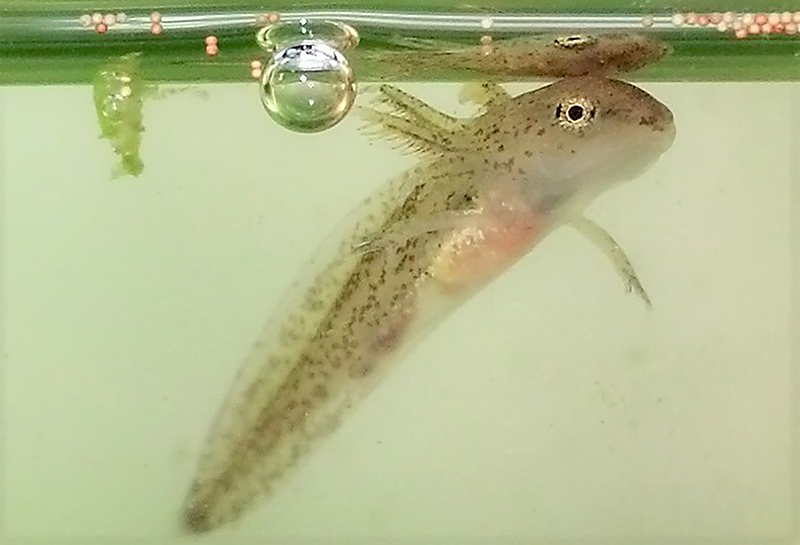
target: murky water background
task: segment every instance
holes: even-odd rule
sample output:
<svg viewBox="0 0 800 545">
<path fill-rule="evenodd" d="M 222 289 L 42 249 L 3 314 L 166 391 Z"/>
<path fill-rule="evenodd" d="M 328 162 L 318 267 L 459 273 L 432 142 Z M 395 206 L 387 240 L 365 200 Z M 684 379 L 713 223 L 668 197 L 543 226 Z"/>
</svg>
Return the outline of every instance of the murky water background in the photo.
<svg viewBox="0 0 800 545">
<path fill-rule="evenodd" d="M 646 175 L 601 197 L 587 213 L 610 231 L 630 255 L 655 306 L 651 311 L 624 290 L 612 267 L 594 247 L 568 228 L 562 228 L 450 318 L 419 346 L 271 502 L 259 504 L 239 525 L 210 539 L 222 543 L 477 543 L 632 542 L 731 543 L 790 542 L 796 513 L 796 393 L 798 280 L 800 91 L 799 84 L 669 84 L 641 85 L 674 111 L 678 133 L 674 146 Z M 288 133 L 266 118 L 254 85 L 206 85 L 207 99 L 192 91 L 145 105 L 144 176 L 110 180 L 116 158 L 98 130 L 89 87 L 0 88 L 2 187 L 2 328 L 2 543 L 178 543 L 178 511 L 208 426 L 242 359 L 281 297 L 318 245 L 360 199 L 416 161 L 357 133 L 355 115 L 330 132 L 311 136 Z M 402 87 L 450 113 L 467 112 L 456 102 L 457 85 L 416 84 Z"/>
</svg>

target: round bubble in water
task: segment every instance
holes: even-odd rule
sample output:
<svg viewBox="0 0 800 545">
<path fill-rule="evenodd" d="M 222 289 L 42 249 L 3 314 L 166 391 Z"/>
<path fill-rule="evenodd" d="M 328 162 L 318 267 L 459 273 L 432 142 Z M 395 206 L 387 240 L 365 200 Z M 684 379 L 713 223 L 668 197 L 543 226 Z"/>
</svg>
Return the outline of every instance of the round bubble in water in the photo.
<svg viewBox="0 0 800 545">
<path fill-rule="evenodd" d="M 338 50 L 324 42 L 305 40 L 281 50 L 274 55 L 262 74 L 260 82 L 261 100 L 268 113 L 276 122 L 289 129 L 300 132 L 318 132 L 330 128 L 343 119 L 352 106 L 356 96 L 356 84 L 354 74 L 346 59 Z"/>
</svg>

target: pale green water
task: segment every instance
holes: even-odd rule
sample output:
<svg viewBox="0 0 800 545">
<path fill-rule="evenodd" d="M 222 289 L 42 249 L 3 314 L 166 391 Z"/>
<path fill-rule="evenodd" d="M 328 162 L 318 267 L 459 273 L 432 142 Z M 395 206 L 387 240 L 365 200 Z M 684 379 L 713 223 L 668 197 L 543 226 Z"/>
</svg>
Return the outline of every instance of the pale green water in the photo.
<svg viewBox="0 0 800 545">
<path fill-rule="evenodd" d="M 558 231 L 430 335 L 271 501 L 257 505 L 239 525 L 201 541 L 224 543 L 620 543 L 741 543 L 794 542 L 797 517 L 797 340 L 798 280 L 800 84 L 675 84 L 642 85 L 674 111 L 678 134 L 673 148 L 641 179 L 606 194 L 588 210 L 628 251 L 655 305 L 651 312 L 623 289 L 612 268 L 593 247 L 568 228 Z M 171 543 L 192 540 L 177 537 L 179 512 L 206 430 L 246 351 L 309 256 L 353 205 L 415 161 L 358 134 L 355 115 L 330 132 L 312 136 L 287 133 L 267 119 L 253 85 L 207 86 L 207 101 L 192 92 L 146 105 L 142 178 L 109 179 L 116 158 L 98 133 L 89 87 L 1 88 L 3 231 L 2 499 L 0 544 Z M 404 85 L 404 89 L 455 113 L 457 85 Z"/>
</svg>

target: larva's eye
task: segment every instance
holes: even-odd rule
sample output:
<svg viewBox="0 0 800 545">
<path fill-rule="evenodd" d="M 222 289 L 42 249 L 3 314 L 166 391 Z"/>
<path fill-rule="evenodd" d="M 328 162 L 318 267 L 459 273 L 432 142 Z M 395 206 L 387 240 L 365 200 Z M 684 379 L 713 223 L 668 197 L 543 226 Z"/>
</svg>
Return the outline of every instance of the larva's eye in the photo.
<svg viewBox="0 0 800 545">
<path fill-rule="evenodd" d="M 570 49 L 575 48 L 579 48 L 596 43 L 597 39 L 592 36 L 588 35 L 570 35 L 572 36 L 559 37 L 554 40 L 555 44 L 560 47 Z"/>
<path fill-rule="evenodd" d="M 582 129 L 589 125 L 594 121 L 596 113 L 595 107 L 590 100 L 581 97 L 567 99 L 560 102 L 556 108 L 555 115 L 560 126 L 567 129 L 574 130 Z"/>
</svg>

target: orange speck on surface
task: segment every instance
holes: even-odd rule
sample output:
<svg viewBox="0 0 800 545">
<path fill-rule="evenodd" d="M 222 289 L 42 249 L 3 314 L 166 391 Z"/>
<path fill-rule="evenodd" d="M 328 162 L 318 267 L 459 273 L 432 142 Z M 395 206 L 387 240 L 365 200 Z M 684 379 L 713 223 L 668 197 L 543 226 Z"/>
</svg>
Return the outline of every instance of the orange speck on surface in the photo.
<svg viewBox="0 0 800 545">
<path fill-rule="evenodd" d="M 155 35 L 159 35 L 162 34 L 163 30 L 163 26 L 159 23 L 153 23 L 151 26 L 151 33 Z"/>
<path fill-rule="evenodd" d="M 267 21 L 272 24 L 274 24 L 280 21 L 280 14 L 276 12 L 272 12 L 267 15 Z"/>
<path fill-rule="evenodd" d="M 161 14 L 157 11 L 155 11 L 150 14 L 150 21 L 153 23 L 160 23 L 162 19 L 162 18 Z"/>
<path fill-rule="evenodd" d="M 206 54 L 210 56 L 216 56 L 219 52 L 219 47 L 216 45 L 211 44 L 213 45 L 207 45 L 206 48 Z"/>
<path fill-rule="evenodd" d="M 251 77 L 254 79 L 259 79 L 263 73 L 261 68 L 254 68 L 252 69 L 251 70 Z"/>
<path fill-rule="evenodd" d="M 748 33 L 748 31 L 744 28 L 740 28 L 735 30 L 735 37 L 739 39 L 742 39 L 747 37 Z"/>
<path fill-rule="evenodd" d="M 768 19 L 766 14 L 760 13 L 756 15 L 754 20 L 756 24 L 762 25 L 767 22 Z"/>
<path fill-rule="evenodd" d="M 793 35 L 797 33 L 798 31 L 798 26 L 796 23 L 792 22 L 793 23 L 787 23 L 785 26 L 785 30 L 786 34 Z"/>
<path fill-rule="evenodd" d="M 213 35 L 210 35 L 205 38 L 205 44 L 208 46 L 213 45 L 217 45 L 218 41 L 217 37 Z"/>
<path fill-rule="evenodd" d="M 752 23 L 747 29 L 748 33 L 751 34 L 759 34 L 761 31 L 761 26 L 756 23 Z"/>
<path fill-rule="evenodd" d="M 105 23 L 101 22 L 96 24 L 95 29 L 98 34 L 104 34 L 108 31 L 108 27 Z"/>
</svg>

